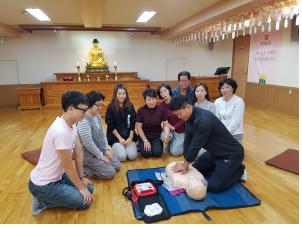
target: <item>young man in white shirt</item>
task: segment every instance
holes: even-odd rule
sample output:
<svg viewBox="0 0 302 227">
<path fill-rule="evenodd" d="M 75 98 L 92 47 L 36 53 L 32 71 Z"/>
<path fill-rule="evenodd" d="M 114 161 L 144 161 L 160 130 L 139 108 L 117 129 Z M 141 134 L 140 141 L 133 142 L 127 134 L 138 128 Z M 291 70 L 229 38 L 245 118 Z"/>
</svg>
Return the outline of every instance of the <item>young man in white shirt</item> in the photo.
<svg viewBox="0 0 302 227">
<path fill-rule="evenodd" d="M 49 128 L 44 139 L 40 157 L 37 165 L 30 174 L 29 189 L 32 195 L 32 215 L 38 215 L 45 209 L 50 208 L 61 207 L 79 209 L 88 208 L 93 200 L 92 194 L 94 189 L 93 184 L 83 175 L 83 152 L 79 140 L 77 136 L 76 123 L 82 119 L 87 109 L 87 99 L 82 93 L 75 91 L 69 91 L 63 94 L 61 102 L 64 111 L 62 115 L 55 120 Z M 73 157 L 75 161 L 75 168 L 73 164 Z"/>
</svg>

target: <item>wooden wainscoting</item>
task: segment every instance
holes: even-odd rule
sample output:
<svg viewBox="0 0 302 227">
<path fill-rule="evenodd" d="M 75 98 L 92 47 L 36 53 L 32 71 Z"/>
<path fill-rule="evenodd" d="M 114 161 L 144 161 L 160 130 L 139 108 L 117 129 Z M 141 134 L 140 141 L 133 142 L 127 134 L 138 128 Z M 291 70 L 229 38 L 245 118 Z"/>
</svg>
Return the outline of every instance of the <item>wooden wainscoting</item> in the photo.
<svg viewBox="0 0 302 227">
<path fill-rule="evenodd" d="M 253 83 L 249 82 L 247 83 L 245 101 L 248 104 L 255 104 L 267 108 L 274 110 L 281 111 L 290 114 L 299 115 L 299 88 L 282 86 L 270 85 L 260 85 L 257 83 Z"/>
<path fill-rule="evenodd" d="M 179 86 L 178 83 L 178 81 L 176 80 L 172 80 L 174 81 L 150 81 L 149 84 L 151 88 L 156 89 L 158 88 L 160 84 L 165 83 L 171 86 L 172 89 L 178 86 Z"/>
</svg>

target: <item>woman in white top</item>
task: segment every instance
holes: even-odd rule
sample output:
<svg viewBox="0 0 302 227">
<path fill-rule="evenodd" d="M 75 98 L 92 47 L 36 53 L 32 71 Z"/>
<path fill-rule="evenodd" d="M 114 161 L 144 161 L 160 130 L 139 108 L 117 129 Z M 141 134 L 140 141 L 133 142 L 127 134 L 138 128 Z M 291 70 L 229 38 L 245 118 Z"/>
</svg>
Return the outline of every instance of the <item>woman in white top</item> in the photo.
<svg viewBox="0 0 302 227">
<path fill-rule="evenodd" d="M 194 106 L 204 109 L 205 109 L 211 112 L 216 115 L 216 110 L 215 106 L 211 101 L 210 103 L 210 99 L 207 85 L 203 83 L 199 83 L 199 84 L 195 86 L 192 99 L 194 104 Z"/>
<path fill-rule="evenodd" d="M 219 82 L 219 89 L 221 93 L 222 97 L 218 98 L 214 103 L 216 108 L 217 116 L 222 122 L 233 136 L 236 139 L 241 142 L 243 135 L 243 121 L 245 105 L 243 100 L 235 94 L 236 90 L 238 86 L 235 80 L 230 78 L 226 78 Z"/>
</svg>

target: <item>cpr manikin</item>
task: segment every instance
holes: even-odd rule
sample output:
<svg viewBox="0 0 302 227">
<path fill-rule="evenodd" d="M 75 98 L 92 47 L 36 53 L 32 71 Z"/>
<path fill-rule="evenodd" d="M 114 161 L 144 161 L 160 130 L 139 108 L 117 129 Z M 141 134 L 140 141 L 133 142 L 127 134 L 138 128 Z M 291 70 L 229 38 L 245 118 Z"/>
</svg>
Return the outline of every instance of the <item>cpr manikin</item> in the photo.
<svg viewBox="0 0 302 227">
<path fill-rule="evenodd" d="M 189 171 L 183 174 L 179 172 L 175 172 L 171 169 L 176 163 L 177 162 L 172 162 L 167 165 L 166 170 L 166 174 L 172 183 L 174 187 L 180 188 L 184 188 L 186 191 L 187 195 L 191 198 L 195 200 L 199 200 L 203 199 L 206 195 L 207 187 L 207 183 L 202 174 L 196 169 L 190 165 L 188 170 Z"/>
</svg>

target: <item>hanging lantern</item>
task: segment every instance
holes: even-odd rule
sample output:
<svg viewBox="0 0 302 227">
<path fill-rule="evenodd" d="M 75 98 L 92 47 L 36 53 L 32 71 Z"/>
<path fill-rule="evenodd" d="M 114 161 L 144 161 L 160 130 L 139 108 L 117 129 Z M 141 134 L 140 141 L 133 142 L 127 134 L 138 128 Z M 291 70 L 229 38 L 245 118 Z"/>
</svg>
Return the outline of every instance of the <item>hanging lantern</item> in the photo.
<svg viewBox="0 0 302 227">
<path fill-rule="evenodd" d="M 288 26 L 288 18 L 286 17 L 284 21 L 284 28 L 287 28 Z"/>
<path fill-rule="evenodd" d="M 280 27 L 280 22 L 278 20 L 276 21 L 275 30 L 277 30 L 278 31 Z"/>
<path fill-rule="evenodd" d="M 268 28 L 268 32 L 271 32 L 271 23 L 269 23 Z"/>
<path fill-rule="evenodd" d="M 246 28 L 250 26 L 250 20 L 245 20 L 244 23 L 244 27 L 246 27 Z"/>
<path fill-rule="evenodd" d="M 296 17 L 296 24 L 294 25 L 299 25 L 300 21 L 298 20 L 300 20 L 299 13 Z"/>
<path fill-rule="evenodd" d="M 270 25 L 272 20 L 270 15 L 269 14 L 267 21 L 268 25 L 269 23 Z"/>
</svg>

